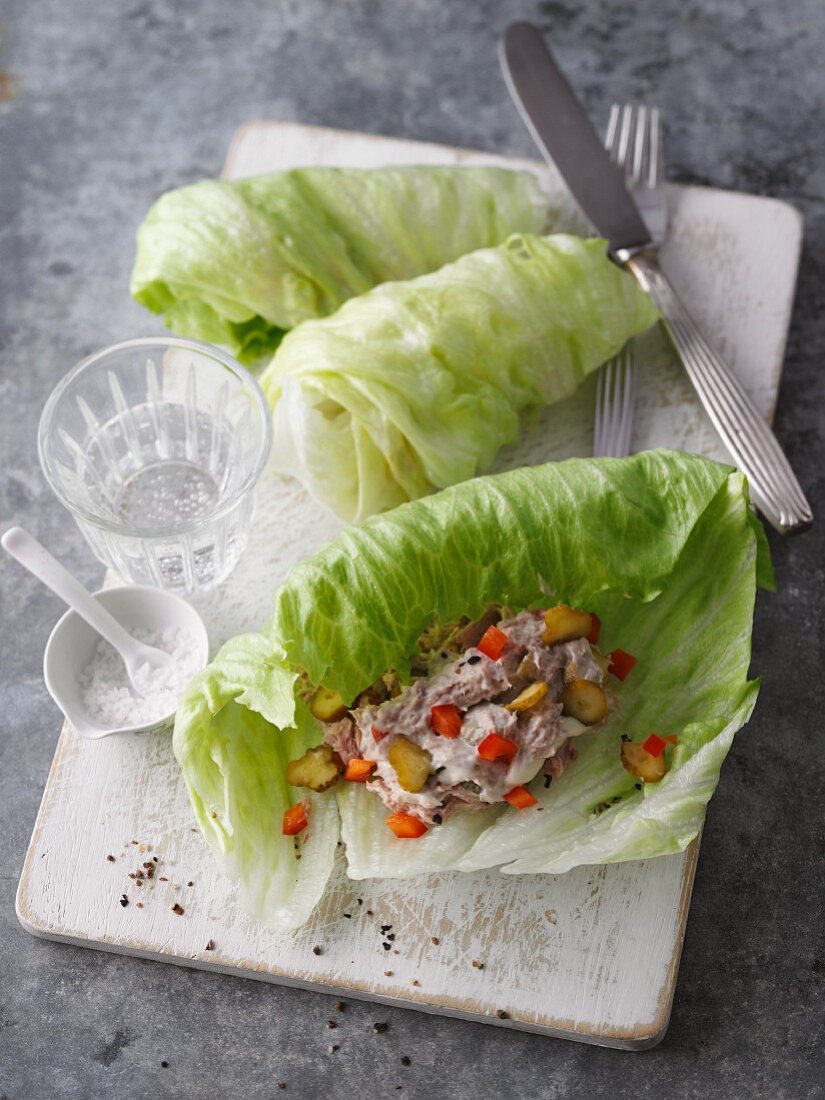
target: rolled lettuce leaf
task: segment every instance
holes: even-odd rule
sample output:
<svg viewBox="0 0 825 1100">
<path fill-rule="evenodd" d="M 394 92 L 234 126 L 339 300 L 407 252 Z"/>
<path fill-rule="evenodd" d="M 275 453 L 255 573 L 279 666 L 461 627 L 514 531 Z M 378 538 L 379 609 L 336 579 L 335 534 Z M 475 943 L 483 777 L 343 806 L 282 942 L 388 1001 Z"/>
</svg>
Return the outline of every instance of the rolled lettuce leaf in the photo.
<svg viewBox="0 0 825 1100">
<path fill-rule="evenodd" d="M 544 237 L 517 235 L 498 247 L 477 251 L 436 272 L 405 283 L 386 283 L 350 302 L 326 320 L 305 323 L 287 336 L 260 381 L 274 410 L 273 464 L 278 471 L 296 476 L 316 499 L 345 521 L 355 521 L 468 478 L 489 466 L 500 447 L 517 439 L 524 415 L 571 394 L 586 376 L 657 319 L 656 309 L 632 278 L 607 259 L 604 242 L 563 235 Z"/>
<path fill-rule="evenodd" d="M 682 849 L 696 836 L 734 734 L 748 720 L 759 686 L 748 678 L 753 607 L 757 584 L 773 584 L 764 532 L 749 507 L 745 480 L 731 468 L 691 455 L 657 450 L 621 460 L 580 459 L 474 479 L 347 530 L 311 559 L 295 568 L 276 594 L 274 614 L 264 633 L 236 639 L 189 688 L 176 718 L 174 744 L 202 830 L 241 881 L 256 910 L 283 926 L 303 920 L 320 895 L 335 847 L 334 803 L 337 799 L 351 877 L 406 877 L 426 872 L 499 866 L 507 873 L 561 872 L 583 864 L 646 858 Z M 405 676 L 418 637 L 435 617 L 442 622 L 479 614 L 491 601 L 520 608 L 560 601 L 593 609 L 602 619 L 602 647 L 623 647 L 639 658 L 628 680 L 615 686 L 620 708 L 603 728 L 577 738 L 578 758 L 546 791 L 540 778 L 530 785 L 542 808 L 521 812 L 505 806 L 454 816 L 416 841 L 395 839 L 386 826 L 386 807 L 360 784 L 345 784 L 312 799 L 314 860 L 295 862 L 292 844 L 279 834 L 283 808 L 307 793 L 287 788 L 282 767 L 321 736 L 298 692 L 296 677 L 333 688 L 350 700 L 391 666 Z M 620 763 L 621 734 L 637 740 L 656 730 L 679 738 L 665 780 L 640 790 Z"/>
<path fill-rule="evenodd" d="M 408 279 L 434 270 L 469 251 L 497 244 L 514 231 L 539 232 L 546 230 L 551 208 L 532 174 L 497 168 L 410 167 L 371 169 L 303 168 L 233 181 L 204 181 L 168 192 L 155 203 L 139 229 L 130 291 L 136 300 L 163 317 L 176 333 L 225 346 L 243 362 L 251 363 L 275 349 L 284 332 L 307 319 L 329 315 L 348 299 L 386 280 Z"/>
</svg>

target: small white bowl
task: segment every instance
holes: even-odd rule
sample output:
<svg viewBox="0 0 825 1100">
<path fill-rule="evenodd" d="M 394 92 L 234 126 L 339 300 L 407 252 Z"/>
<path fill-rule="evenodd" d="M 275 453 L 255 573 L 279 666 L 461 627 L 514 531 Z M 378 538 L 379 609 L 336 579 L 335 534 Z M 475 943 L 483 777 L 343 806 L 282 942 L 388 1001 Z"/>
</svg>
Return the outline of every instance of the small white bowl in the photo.
<svg viewBox="0 0 825 1100">
<path fill-rule="evenodd" d="M 79 683 L 80 675 L 89 663 L 101 637 L 75 612 L 69 609 L 57 622 L 48 640 L 44 655 L 44 676 L 48 691 L 79 736 L 91 740 L 118 733 L 149 733 L 171 728 L 175 712 L 148 725 L 105 728 L 89 716 L 84 707 Z M 199 614 L 182 598 L 172 593 L 149 586 L 129 585 L 105 589 L 92 594 L 128 630 L 140 629 L 153 630 L 174 627 L 188 632 L 195 638 L 199 656 L 199 670 L 205 667 L 209 658 L 209 641 L 206 628 Z"/>
</svg>

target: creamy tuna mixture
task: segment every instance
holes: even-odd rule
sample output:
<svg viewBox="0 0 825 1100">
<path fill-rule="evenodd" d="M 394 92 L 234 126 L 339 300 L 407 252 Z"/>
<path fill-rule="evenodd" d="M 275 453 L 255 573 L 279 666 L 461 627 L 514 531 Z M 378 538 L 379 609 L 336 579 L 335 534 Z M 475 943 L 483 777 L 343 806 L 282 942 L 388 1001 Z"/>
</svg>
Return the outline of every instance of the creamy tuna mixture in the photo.
<svg viewBox="0 0 825 1100">
<path fill-rule="evenodd" d="M 408 812 L 427 824 L 439 824 L 453 813 L 501 802 L 506 794 L 539 775 L 558 776 L 576 755 L 571 740 L 589 728 L 563 712 L 561 697 L 566 685 L 575 680 L 588 680 L 603 688 L 608 677 L 586 638 L 549 646 L 543 643 L 544 613 L 527 611 L 496 623 L 508 639 L 496 661 L 471 644 L 461 651 L 439 651 L 428 671 L 393 697 L 380 701 L 387 692 L 383 682 L 361 696 L 347 717 L 325 726 L 325 740 L 346 763 L 357 758 L 376 763 L 367 786 L 394 812 Z M 430 774 L 421 791 L 403 790 L 389 753 L 400 736 L 427 751 L 431 758 Z M 452 740 L 433 729 L 432 707 L 454 705 L 461 713 L 460 734 Z M 479 745 L 493 732 L 519 747 L 513 759 L 484 760 L 478 753 Z M 504 709 L 524 688 L 543 680 L 549 690 L 538 703 L 518 713 Z"/>
</svg>

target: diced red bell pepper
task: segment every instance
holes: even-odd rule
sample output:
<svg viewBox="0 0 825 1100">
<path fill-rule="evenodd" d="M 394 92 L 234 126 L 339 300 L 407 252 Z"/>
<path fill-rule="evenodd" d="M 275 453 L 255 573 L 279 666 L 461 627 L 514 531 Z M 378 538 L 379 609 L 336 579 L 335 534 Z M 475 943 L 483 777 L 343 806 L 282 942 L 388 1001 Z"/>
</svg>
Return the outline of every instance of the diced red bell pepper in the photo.
<svg viewBox="0 0 825 1100">
<path fill-rule="evenodd" d="M 458 707 L 451 704 L 444 704 L 431 707 L 430 723 L 434 731 L 447 739 L 455 739 L 460 736 L 463 720 Z"/>
<path fill-rule="evenodd" d="M 590 631 L 586 636 L 588 641 L 593 645 L 598 645 L 602 624 L 599 618 L 595 613 L 591 613 L 591 627 Z"/>
<path fill-rule="evenodd" d="M 284 836 L 294 836 L 300 833 L 308 824 L 308 803 L 305 801 L 301 801 L 285 811 L 283 818 L 283 824 L 282 831 Z"/>
<path fill-rule="evenodd" d="M 608 671 L 622 681 L 624 681 L 638 661 L 638 659 L 625 651 L 620 649 L 615 649 L 610 654 L 610 662 Z"/>
<path fill-rule="evenodd" d="M 372 724 L 371 729 L 372 735 L 376 743 L 380 743 L 388 734 L 388 731 L 382 731 L 376 726 Z"/>
<path fill-rule="evenodd" d="M 492 660 L 498 660 L 508 639 L 507 635 L 492 624 L 486 630 L 482 636 L 476 648 Z"/>
<path fill-rule="evenodd" d="M 656 733 L 652 733 L 645 741 L 642 746 L 646 752 L 655 757 L 659 757 L 665 749 L 667 742 Z"/>
<path fill-rule="evenodd" d="M 536 805 L 537 800 L 525 786 L 516 786 L 504 795 L 504 800 L 517 809 L 522 810 L 530 807 Z"/>
<path fill-rule="evenodd" d="M 349 761 L 344 772 L 344 779 L 353 782 L 366 782 L 377 765 L 373 762 L 365 759 L 355 758 Z"/>
<path fill-rule="evenodd" d="M 427 832 L 427 827 L 419 818 L 404 812 L 396 812 L 386 819 L 386 823 L 396 836 L 401 839 L 417 839 Z"/>
<path fill-rule="evenodd" d="M 478 746 L 477 753 L 483 760 L 492 761 L 502 758 L 509 761 L 517 754 L 519 747 L 515 742 L 501 736 L 492 730 L 481 742 Z"/>
</svg>

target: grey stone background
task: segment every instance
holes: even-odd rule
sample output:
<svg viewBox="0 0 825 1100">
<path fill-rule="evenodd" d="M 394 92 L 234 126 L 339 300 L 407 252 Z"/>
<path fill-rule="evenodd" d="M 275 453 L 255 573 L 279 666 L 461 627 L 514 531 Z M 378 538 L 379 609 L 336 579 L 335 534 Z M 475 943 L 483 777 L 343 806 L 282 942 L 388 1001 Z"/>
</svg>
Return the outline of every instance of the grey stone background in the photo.
<svg viewBox="0 0 825 1100">
<path fill-rule="evenodd" d="M 817 528 L 796 541 L 773 540 L 780 593 L 759 599 L 753 666 L 766 677 L 756 716 L 734 746 L 708 817 L 670 1032 L 658 1049 L 642 1054 L 615 1052 L 350 1001 L 334 1038 L 342 1050 L 327 1054 L 332 998 L 36 941 L 19 928 L 13 895 L 58 732 L 58 715 L 41 680 L 41 651 L 60 607 L 9 559 L 0 560 L 2 719 L 0 739 L 0 1096 L 17 1100 L 57 1096 L 431 1097 L 446 1091 L 453 1097 L 816 1097 L 825 1094 L 823 739 L 822 635 L 825 426 L 823 296 L 825 292 L 825 77 L 822 60 L 825 8 L 820 0 L 639 0 L 503 0 L 9 0 L 0 11 L 0 355 L 0 524 L 26 524 L 92 586 L 103 574 L 38 473 L 34 436 L 39 412 L 54 382 L 79 358 L 114 339 L 160 331 L 159 322 L 130 302 L 127 291 L 134 228 L 160 191 L 218 172 L 234 128 L 253 117 L 272 117 L 530 155 L 534 150 L 508 99 L 495 59 L 496 37 L 511 18 L 531 17 L 547 31 L 565 68 L 599 124 L 612 98 L 659 102 L 666 112 L 672 177 L 784 197 L 806 212 L 806 242 L 776 427 L 821 519 Z M 381 1036 L 370 1030 L 379 1017 L 390 1024 Z"/>
</svg>

